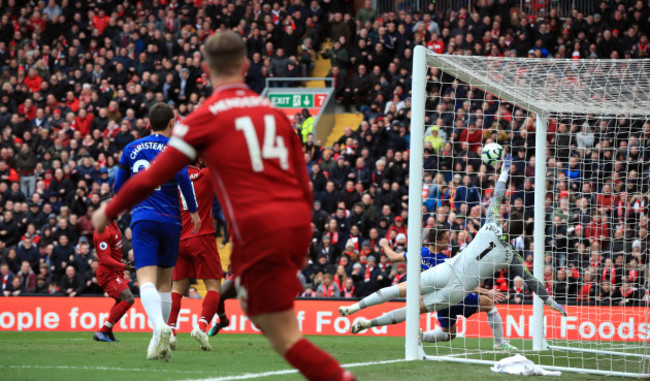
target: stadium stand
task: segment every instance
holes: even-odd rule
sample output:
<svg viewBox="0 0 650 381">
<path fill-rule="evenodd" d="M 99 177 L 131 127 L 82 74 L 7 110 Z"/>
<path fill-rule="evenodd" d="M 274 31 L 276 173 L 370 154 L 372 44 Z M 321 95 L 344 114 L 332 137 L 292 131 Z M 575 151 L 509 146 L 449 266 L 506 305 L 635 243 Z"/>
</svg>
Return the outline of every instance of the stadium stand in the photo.
<svg viewBox="0 0 650 381">
<path fill-rule="evenodd" d="M 313 237 L 309 261 L 302 274 L 309 291 L 304 296 L 360 297 L 403 278 L 404 267 L 390 265 L 378 246 L 379 238 L 388 237 L 395 249 L 403 250 L 406 244 L 409 130 L 412 48 L 420 43 L 439 53 L 502 56 L 574 58 L 647 58 L 650 5 L 643 1 L 609 0 L 587 9 L 554 9 L 526 8 L 527 1 L 497 0 L 421 2 L 381 2 L 380 13 L 369 0 L 362 4 L 340 0 L 292 0 L 255 2 L 219 0 L 148 0 L 136 2 L 59 0 L 33 2 L 10 0 L 0 4 L 0 235 L 2 291 L 5 296 L 33 294 L 61 295 L 73 285 L 77 296 L 99 291 L 94 274 L 97 263 L 92 254 L 90 214 L 111 194 L 119 156 L 124 145 L 148 133 L 147 109 L 157 100 L 171 104 L 181 120 L 212 91 L 202 69 L 201 42 L 215 30 L 228 28 L 240 33 L 246 42 L 252 64 L 247 75 L 247 85 L 261 94 L 267 77 L 308 77 L 314 69 L 332 78 L 339 109 L 353 112 L 335 123 L 334 133 L 325 141 L 305 139 L 306 162 L 314 187 Z M 592 302 L 606 280 L 613 280 L 615 293 L 623 276 L 630 277 L 630 285 L 643 294 L 647 275 L 641 265 L 649 262 L 647 166 L 639 166 L 636 199 L 598 199 L 594 193 L 610 178 L 592 182 L 585 173 L 578 174 L 581 186 L 549 207 L 561 214 L 568 210 L 578 217 L 560 221 L 571 244 L 596 240 L 613 243 L 603 246 L 607 264 L 549 259 L 547 283 L 568 278 L 567 303 Z M 460 159 L 458 168 L 429 187 L 440 198 L 426 209 L 433 221 L 456 230 L 450 254 L 457 252 L 472 235 L 467 219 L 451 220 L 459 201 L 454 197 L 467 162 Z M 448 125 L 443 114 L 427 116 L 444 120 L 429 151 L 433 160 L 450 160 L 462 148 L 452 136 L 461 136 L 467 125 Z M 636 221 L 631 231 L 620 232 L 607 225 L 620 217 L 620 209 Z M 515 115 L 501 126 L 518 140 L 527 138 Z M 501 273 L 488 283 L 506 291 L 519 286 Z M 118 222 L 124 232 L 124 257 L 128 259 L 131 248 L 127 215 Z M 529 182 L 522 182 L 516 190 L 525 207 L 530 207 Z M 530 153 L 524 151 L 523 162 L 515 166 L 524 176 L 530 172 Z M 604 216 L 581 201 L 613 205 Z M 650 154 L 650 141 L 638 141 L 645 162 Z M 592 139 L 610 139 L 606 132 L 593 131 Z M 514 300 L 526 302 L 530 297 L 512 292 Z M 438 105 L 443 111 L 454 106 L 443 100 Z M 613 247 L 627 254 L 614 258 Z M 303 124 L 295 122 L 296 133 L 302 133 Z M 137 294 L 137 279 L 131 278 L 133 291 Z M 560 229 L 549 222 L 549 229 Z"/>
</svg>

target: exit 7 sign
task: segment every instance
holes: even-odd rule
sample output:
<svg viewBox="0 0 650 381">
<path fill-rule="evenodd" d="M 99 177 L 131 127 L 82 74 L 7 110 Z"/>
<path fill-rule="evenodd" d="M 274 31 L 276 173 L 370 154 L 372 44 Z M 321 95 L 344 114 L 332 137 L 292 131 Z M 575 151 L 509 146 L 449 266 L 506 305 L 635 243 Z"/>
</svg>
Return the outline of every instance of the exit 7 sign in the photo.
<svg viewBox="0 0 650 381">
<path fill-rule="evenodd" d="M 322 107 L 327 96 L 327 94 L 269 94 L 269 98 L 276 107 L 285 108 L 310 108 L 314 107 L 318 108 Z"/>
</svg>

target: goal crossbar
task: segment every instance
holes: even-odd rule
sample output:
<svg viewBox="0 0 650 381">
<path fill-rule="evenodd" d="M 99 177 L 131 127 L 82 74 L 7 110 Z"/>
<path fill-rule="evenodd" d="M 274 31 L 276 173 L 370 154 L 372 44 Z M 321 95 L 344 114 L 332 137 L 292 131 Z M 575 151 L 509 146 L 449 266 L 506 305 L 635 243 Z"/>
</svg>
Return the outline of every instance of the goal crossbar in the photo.
<svg viewBox="0 0 650 381">
<path fill-rule="evenodd" d="M 538 114 L 570 113 L 591 114 L 610 114 L 614 109 L 617 114 L 640 115 L 647 115 L 647 111 L 638 109 L 640 104 L 650 104 L 650 59 L 579 61 L 568 59 L 553 60 L 533 58 L 475 57 L 462 56 L 462 63 L 457 56 L 439 55 L 426 50 L 426 60 L 428 65 L 438 68 L 471 86 L 475 86 L 501 99 Z M 542 75 L 541 69 L 551 73 Z M 592 94 L 582 91 L 589 88 Z"/>
</svg>

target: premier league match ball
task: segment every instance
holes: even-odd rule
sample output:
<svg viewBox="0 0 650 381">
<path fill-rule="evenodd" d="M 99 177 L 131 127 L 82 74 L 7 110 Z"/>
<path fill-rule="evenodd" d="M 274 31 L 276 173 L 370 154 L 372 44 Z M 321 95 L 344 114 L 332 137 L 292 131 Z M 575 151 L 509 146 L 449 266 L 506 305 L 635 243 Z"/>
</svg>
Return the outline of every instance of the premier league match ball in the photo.
<svg viewBox="0 0 650 381">
<path fill-rule="evenodd" d="M 494 166 L 498 160 L 502 160 L 504 152 L 504 150 L 502 146 L 496 143 L 489 143 L 483 147 L 482 151 L 481 156 L 483 163 L 489 166 Z"/>
</svg>

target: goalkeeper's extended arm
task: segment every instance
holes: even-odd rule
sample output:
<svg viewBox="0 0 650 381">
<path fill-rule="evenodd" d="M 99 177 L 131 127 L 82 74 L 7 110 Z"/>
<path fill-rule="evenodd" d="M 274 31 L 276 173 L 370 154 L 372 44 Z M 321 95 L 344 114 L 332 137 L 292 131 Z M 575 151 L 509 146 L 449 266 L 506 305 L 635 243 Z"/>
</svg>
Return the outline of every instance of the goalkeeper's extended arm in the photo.
<svg viewBox="0 0 650 381">
<path fill-rule="evenodd" d="M 500 210 L 506 191 L 506 184 L 508 180 L 510 170 L 512 163 L 512 155 L 507 154 L 503 162 L 501 173 L 496 183 L 494 193 L 487 212 L 487 223 L 493 222 L 500 225 Z"/>
<path fill-rule="evenodd" d="M 511 253 L 513 257 L 510 267 L 510 272 L 513 277 L 520 276 L 530 290 L 543 300 L 546 305 L 559 312 L 566 317 L 567 315 L 562 306 L 555 302 L 541 282 L 531 274 L 529 270 L 525 266 L 521 257 L 515 250 L 510 247 L 508 249 Z"/>
</svg>

